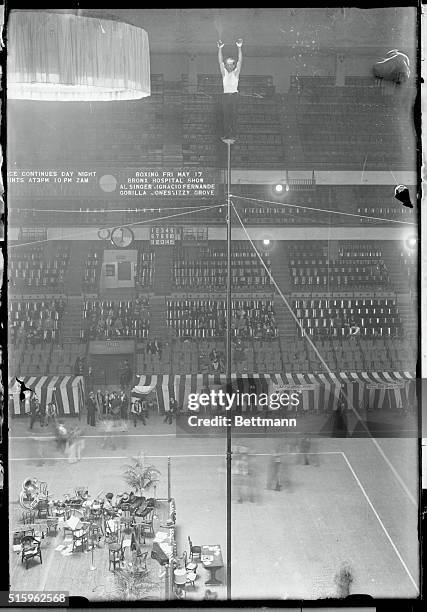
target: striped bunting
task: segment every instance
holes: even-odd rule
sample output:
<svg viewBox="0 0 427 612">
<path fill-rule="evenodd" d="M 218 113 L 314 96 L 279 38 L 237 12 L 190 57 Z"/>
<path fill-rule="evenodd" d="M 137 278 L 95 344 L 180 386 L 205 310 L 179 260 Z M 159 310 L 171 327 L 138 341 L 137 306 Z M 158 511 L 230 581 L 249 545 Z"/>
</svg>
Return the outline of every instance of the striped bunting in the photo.
<svg viewBox="0 0 427 612">
<path fill-rule="evenodd" d="M 82 412 L 84 404 L 84 380 L 82 376 L 40 376 L 38 377 L 29 377 L 19 378 L 24 381 L 25 386 L 35 392 L 42 405 L 46 406 L 49 402 L 54 401 L 58 409 L 58 416 L 75 416 Z M 20 386 L 15 379 L 9 379 L 9 400 L 10 414 L 13 416 L 23 416 L 29 412 L 29 402 L 20 402 Z"/>
<path fill-rule="evenodd" d="M 271 374 L 245 373 L 239 374 L 233 373 L 231 377 L 233 390 L 241 393 L 268 393 L 280 391 L 289 392 L 300 391 L 300 408 L 304 410 L 317 411 L 325 410 L 330 411 L 336 410 L 341 391 L 349 397 L 349 402 L 364 418 L 367 408 L 384 409 L 394 409 L 416 397 L 414 374 L 407 372 L 380 372 L 300 373 L 283 372 Z M 169 401 L 172 396 L 176 398 L 182 411 L 187 411 L 189 394 L 207 392 L 226 388 L 226 374 L 204 374 L 172 375 L 141 375 L 139 385 L 132 390 L 133 397 L 138 397 L 138 386 L 142 386 L 156 392 L 159 412 L 169 411 Z M 242 411 L 255 410 L 255 406 L 248 405 L 242 405 Z"/>
</svg>

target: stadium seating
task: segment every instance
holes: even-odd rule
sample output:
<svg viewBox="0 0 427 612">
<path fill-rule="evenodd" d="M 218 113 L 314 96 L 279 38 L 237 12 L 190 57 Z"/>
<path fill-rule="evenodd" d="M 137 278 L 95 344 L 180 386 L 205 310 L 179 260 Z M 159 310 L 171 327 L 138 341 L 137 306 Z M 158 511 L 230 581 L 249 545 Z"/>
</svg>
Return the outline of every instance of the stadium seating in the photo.
<svg viewBox="0 0 427 612">
<path fill-rule="evenodd" d="M 129 300 L 118 301 L 110 300 L 100 300 L 90 299 L 85 301 L 83 311 L 83 320 L 86 325 L 81 334 L 82 339 L 86 341 L 90 340 L 128 338 L 147 338 L 149 329 L 149 301 L 147 297 L 142 297 L 133 301 Z"/>
<path fill-rule="evenodd" d="M 137 267 L 135 279 L 136 288 L 141 289 L 148 288 L 153 286 L 154 270 L 154 251 L 150 250 L 148 243 L 138 243 L 138 252 Z"/>
<path fill-rule="evenodd" d="M 69 246 L 65 243 L 59 245 L 53 250 L 48 251 L 46 244 L 30 246 L 24 246 L 10 250 L 9 261 L 9 265 L 10 287 L 12 292 L 25 291 L 35 291 L 42 292 L 52 291 L 63 292 L 64 288 L 64 277 L 67 269 L 69 258 Z"/>
<path fill-rule="evenodd" d="M 52 300 L 10 300 L 9 305 L 9 338 L 11 343 L 14 343 L 35 345 L 41 343 L 49 343 L 59 339 L 61 320 L 64 309 L 64 303 L 60 300 Z"/>
<path fill-rule="evenodd" d="M 178 338 L 188 337 L 206 339 L 223 337 L 226 329 L 226 303 L 224 299 L 211 300 L 207 299 L 167 299 L 167 324 L 174 328 Z M 277 336 L 277 329 L 275 320 L 272 299 L 251 299 L 232 300 L 232 335 L 244 339 L 271 339 Z"/>
<path fill-rule="evenodd" d="M 329 336 L 343 337 L 349 335 L 349 325 L 353 320 L 360 328 L 360 335 L 365 336 L 394 336 L 401 333 L 401 323 L 395 298 L 318 298 L 309 300 L 293 298 L 292 302 L 295 313 L 304 332 L 316 337 Z"/>
<path fill-rule="evenodd" d="M 225 241 L 221 243 L 213 243 L 200 249 L 194 257 L 194 251 L 188 251 L 182 247 L 175 247 L 173 262 L 173 281 L 175 290 L 200 291 L 222 291 L 226 290 L 227 264 L 227 253 Z M 270 288 L 270 280 L 267 273 L 252 248 L 245 241 L 237 242 L 232 242 L 232 286 L 240 290 L 265 291 Z M 264 258 L 266 266 L 270 269 L 270 260 L 267 254 Z"/>
<path fill-rule="evenodd" d="M 92 247 L 85 262 L 85 267 L 83 275 L 82 282 L 84 292 L 89 292 L 97 290 L 99 283 L 103 258 L 103 246 Z"/>
<path fill-rule="evenodd" d="M 367 170 L 388 169 L 391 165 L 403 169 L 412 169 L 415 163 L 413 130 L 409 118 L 402 117 L 402 111 L 392 96 L 387 95 L 383 87 L 375 86 L 374 79 L 367 82 L 347 80 L 345 87 L 337 87 L 329 77 L 291 77 L 291 90 L 282 96 L 280 113 L 284 118 L 284 123 L 295 120 L 297 127 L 296 136 L 304 153 L 299 162 L 339 168 L 359 169 L 364 165 Z M 289 154 L 295 153 L 290 149 Z"/>
<path fill-rule="evenodd" d="M 371 288 L 375 289 L 388 287 L 390 282 L 380 248 L 372 246 L 368 243 L 357 243 L 353 246 L 348 243 L 340 243 L 337 253 L 329 252 L 328 243 L 311 243 L 291 246 L 290 267 L 294 289 L 296 290 L 310 286 L 330 289 L 334 291 L 338 289 L 350 290 Z"/>
</svg>

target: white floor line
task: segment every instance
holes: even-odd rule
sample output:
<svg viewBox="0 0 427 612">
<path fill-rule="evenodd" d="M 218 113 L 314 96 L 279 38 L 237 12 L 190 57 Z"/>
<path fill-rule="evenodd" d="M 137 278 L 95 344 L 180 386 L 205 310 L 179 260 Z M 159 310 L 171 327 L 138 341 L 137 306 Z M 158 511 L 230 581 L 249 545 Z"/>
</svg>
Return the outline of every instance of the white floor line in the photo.
<svg viewBox="0 0 427 612">
<path fill-rule="evenodd" d="M 146 457 L 151 458 L 185 458 L 208 457 L 225 457 L 225 452 L 222 454 L 184 454 L 172 455 L 174 454 L 166 455 L 146 455 Z M 9 458 L 9 461 L 32 461 L 36 460 L 49 461 L 68 461 L 68 457 L 45 457 L 41 458 L 37 457 L 31 457 L 29 458 Z M 129 459 L 129 455 L 124 456 L 91 456 L 81 457 L 81 461 L 86 460 L 120 459 L 121 460 L 125 459 Z M 71 465 L 76 465 L 77 462 Z"/>
<path fill-rule="evenodd" d="M 354 477 L 366 500 L 371 508 L 379 523 L 382 529 L 390 543 L 408 576 L 418 593 L 419 591 L 418 585 L 416 583 L 402 557 L 388 532 L 376 510 L 371 501 L 367 493 L 350 463 L 347 457 L 343 451 L 339 454 L 341 454 Z"/>
<path fill-rule="evenodd" d="M 121 437 L 124 435 L 127 437 L 177 437 L 177 433 L 159 434 L 130 434 L 126 432 L 120 432 L 122 433 L 110 434 L 108 438 L 112 439 L 115 437 Z M 36 441 L 51 440 L 57 440 L 56 436 L 9 436 L 9 440 L 32 440 Z M 104 434 L 100 435 L 97 434 L 93 435 L 83 435 L 78 437 L 86 439 L 97 438 L 104 438 L 109 434 Z"/>
<path fill-rule="evenodd" d="M 185 458 L 208 457 L 226 457 L 226 450 L 224 453 L 216 454 L 193 454 L 145 455 L 149 458 Z M 68 457 L 43 457 L 41 458 L 37 457 L 17 458 L 9 457 L 9 462 L 14 461 L 31 461 L 35 460 L 50 461 L 68 461 Z M 85 457 L 81 457 L 81 460 L 121 459 L 128 459 L 130 456 L 87 456 Z M 309 455 L 326 455 L 343 454 L 339 451 L 326 451 L 322 452 L 310 452 Z M 251 453 L 251 456 L 273 456 L 273 453 Z M 295 452 L 293 453 L 283 453 L 286 454 L 293 455 L 306 454 L 304 453 Z"/>
<path fill-rule="evenodd" d="M 418 509 L 418 502 L 409 490 L 405 483 L 393 465 L 390 461 L 381 447 L 377 441 L 377 440 L 371 437 L 371 439 L 378 451 L 385 461 L 394 475 L 396 479 L 405 492 L 407 496 L 413 505 Z"/>
</svg>

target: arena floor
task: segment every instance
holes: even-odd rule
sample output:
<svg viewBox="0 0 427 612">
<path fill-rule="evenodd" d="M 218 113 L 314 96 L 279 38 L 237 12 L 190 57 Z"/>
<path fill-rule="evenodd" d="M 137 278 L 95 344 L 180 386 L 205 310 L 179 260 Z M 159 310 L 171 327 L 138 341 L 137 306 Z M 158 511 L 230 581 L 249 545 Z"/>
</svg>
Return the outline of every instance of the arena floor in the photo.
<svg viewBox="0 0 427 612">
<path fill-rule="evenodd" d="M 342 562 L 350 563 L 354 576 L 352 593 L 364 593 L 383 598 L 411 598 L 417 596 L 418 574 L 417 507 L 418 463 L 418 441 L 414 439 L 342 439 L 320 438 L 316 450 L 319 465 L 302 465 L 299 455 L 287 455 L 284 462 L 288 484 L 280 491 L 266 490 L 268 462 L 277 440 L 260 438 L 245 440 L 240 438 L 238 443 L 247 445 L 255 456 L 257 478 L 254 483 L 255 500 L 238 503 L 233 490 L 232 521 L 232 598 L 314 599 L 336 596 L 335 576 Z M 174 429 L 153 418 L 148 428 L 139 427 L 115 436 L 116 450 L 106 450 L 101 447 L 103 433 L 97 429 L 84 432 L 85 446 L 80 463 L 71 464 L 55 449 L 54 439 L 33 440 L 40 437 L 40 432 L 30 434 L 27 421 L 17 420 L 11 423 L 10 456 L 10 485 L 11 517 L 20 510 L 17 501 L 22 481 L 30 475 L 48 482 L 49 490 L 56 498 L 78 486 L 87 485 L 92 495 L 102 491 L 122 492 L 127 489 L 120 475 L 123 464 L 143 450 L 163 473 L 156 496 L 167 497 L 167 456 L 172 457 L 171 494 L 176 499 L 178 554 L 187 548 L 187 535 L 191 536 L 194 544 L 220 544 L 225 559 L 226 551 L 226 477 L 225 440 L 221 438 L 176 438 Z M 109 599 L 113 597 L 112 574 L 108 570 L 106 553 L 98 551 L 97 571 L 89 572 L 90 554 L 77 553 L 65 558 L 54 549 L 58 542 L 45 539 L 43 565 L 35 564 L 26 572 L 15 552 L 11 552 L 11 581 L 13 589 L 33 588 L 50 590 L 62 588 L 91 599 Z M 203 598 L 207 574 L 202 567 L 194 593 L 188 591 L 187 598 Z M 216 589 L 220 598 L 226 597 L 225 586 Z M 225 568 L 217 576 L 225 582 Z M 158 565 L 152 560 L 152 572 L 158 571 Z M 55 572 L 49 571 L 55 563 Z"/>
</svg>

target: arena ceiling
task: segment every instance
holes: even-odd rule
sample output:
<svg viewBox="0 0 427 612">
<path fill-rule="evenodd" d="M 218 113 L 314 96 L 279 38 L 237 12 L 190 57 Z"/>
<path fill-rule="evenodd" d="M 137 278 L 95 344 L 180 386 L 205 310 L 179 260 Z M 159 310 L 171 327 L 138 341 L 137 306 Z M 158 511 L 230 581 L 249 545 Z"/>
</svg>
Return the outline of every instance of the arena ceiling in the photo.
<svg viewBox="0 0 427 612">
<path fill-rule="evenodd" d="M 233 45 L 236 38 L 243 37 L 245 44 L 245 54 L 252 56 L 288 56 L 298 51 L 306 52 L 348 49 L 358 53 L 372 53 L 373 49 L 383 50 L 397 47 L 411 55 L 415 48 L 411 41 L 415 41 L 416 27 L 416 7 L 394 7 L 370 9 L 360 9 L 353 7 L 335 8 L 298 8 L 194 9 L 97 9 L 59 12 L 76 12 L 81 15 L 116 18 L 145 29 L 149 35 L 151 51 L 155 53 L 212 53 L 216 48 L 216 41 L 220 38 L 227 44 Z"/>
</svg>

